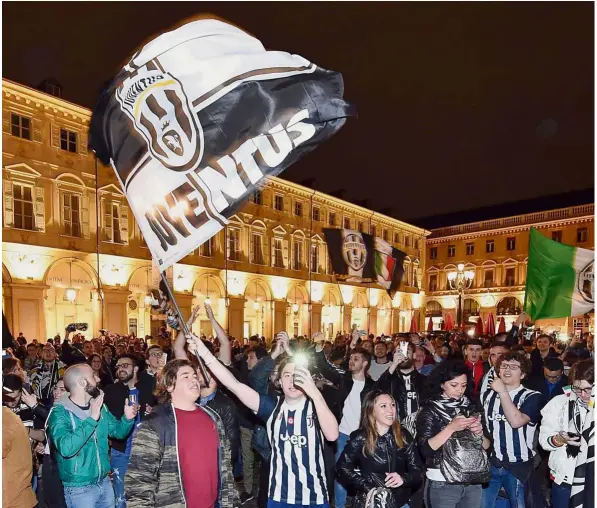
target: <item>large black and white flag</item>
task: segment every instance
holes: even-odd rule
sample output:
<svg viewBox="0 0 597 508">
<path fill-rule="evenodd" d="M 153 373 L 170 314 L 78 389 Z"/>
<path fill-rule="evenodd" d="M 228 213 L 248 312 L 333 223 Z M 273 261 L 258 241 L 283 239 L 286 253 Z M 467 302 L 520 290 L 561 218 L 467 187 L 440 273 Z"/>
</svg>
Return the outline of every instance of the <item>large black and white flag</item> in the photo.
<svg viewBox="0 0 597 508">
<path fill-rule="evenodd" d="M 343 80 L 339 73 L 323 69 L 300 56 L 278 51 L 266 51 L 260 41 L 235 27 L 217 20 L 205 19 L 186 24 L 153 40 L 138 51 L 103 93 L 94 111 L 90 127 L 90 147 L 101 161 L 114 167 L 147 244 L 162 271 L 216 234 L 256 188 L 262 186 L 266 177 L 276 175 L 335 133 L 355 111 L 343 98 Z"/>
<path fill-rule="evenodd" d="M 569 508 L 586 508 L 595 506 L 595 423 L 594 419 L 595 403 L 595 388 L 593 385 L 592 395 L 589 404 L 589 411 L 585 419 L 581 433 L 581 443 L 579 455 L 577 457 L 575 470 L 572 484 Z"/>
<path fill-rule="evenodd" d="M 334 273 L 339 277 L 347 281 L 360 282 L 374 282 L 385 288 L 392 298 L 400 285 L 404 271 L 403 264 L 406 254 L 392 246 L 387 242 L 371 235 L 348 229 L 323 229 L 330 259 Z"/>
</svg>

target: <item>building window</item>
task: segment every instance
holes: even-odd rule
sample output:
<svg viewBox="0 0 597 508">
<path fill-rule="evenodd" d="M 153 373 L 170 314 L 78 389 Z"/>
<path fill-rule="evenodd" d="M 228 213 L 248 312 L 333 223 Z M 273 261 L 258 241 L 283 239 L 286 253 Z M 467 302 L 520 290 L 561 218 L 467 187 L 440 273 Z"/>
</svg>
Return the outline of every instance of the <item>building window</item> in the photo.
<svg viewBox="0 0 597 508">
<path fill-rule="evenodd" d="M 273 263 L 274 267 L 281 268 L 285 268 L 284 262 L 283 251 L 283 240 L 280 238 L 273 238 L 274 254 L 274 259 Z"/>
<path fill-rule="evenodd" d="M 252 233 L 252 240 L 251 245 L 252 257 L 251 262 L 255 264 L 264 265 L 263 246 L 263 236 L 258 233 Z"/>
<path fill-rule="evenodd" d="M 315 273 L 319 273 L 319 246 L 315 243 L 311 245 L 311 271 Z"/>
<path fill-rule="evenodd" d="M 119 203 L 111 203 L 109 202 L 105 204 L 105 215 L 104 219 L 105 233 L 105 241 L 118 244 L 125 243 L 122 241 L 121 228 L 121 216 Z"/>
<path fill-rule="evenodd" d="M 449 245 L 448 248 L 448 257 L 454 257 L 455 255 L 455 245 Z"/>
<path fill-rule="evenodd" d="M 81 237 L 81 195 L 66 193 L 63 196 L 63 221 L 65 233 L 67 236 Z"/>
<path fill-rule="evenodd" d="M 262 195 L 261 191 L 257 190 L 252 193 L 251 193 L 249 197 L 249 201 L 257 205 L 262 205 Z"/>
<path fill-rule="evenodd" d="M 77 133 L 61 128 L 60 131 L 60 143 L 61 149 L 73 153 L 77 153 Z"/>
<path fill-rule="evenodd" d="M 284 200 L 283 196 L 279 195 L 275 195 L 274 200 L 274 206 L 275 210 L 279 211 L 283 211 L 284 209 Z"/>
<path fill-rule="evenodd" d="M 303 205 L 302 203 L 297 201 L 296 203 L 295 201 L 294 211 L 294 215 L 301 217 L 302 217 L 303 213 Z"/>
<path fill-rule="evenodd" d="M 294 240 L 293 245 L 293 249 L 292 270 L 300 270 L 303 265 L 303 242 L 300 240 Z"/>
<path fill-rule="evenodd" d="M 228 229 L 228 259 L 232 261 L 240 261 L 240 251 L 241 253 L 240 244 L 240 230 L 234 229 Z"/>
<path fill-rule="evenodd" d="M 419 239 L 415 239 L 414 242 L 414 247 L 417 251 L 419 248 Z"/>
<path fill-rule="evenodd" d="M 562 231 L 560 230 L 558 231 L 553 231 L 552 234 L 552 240 L 561 243 L 562 241 Z"/>
<path fill-rule="evenodd" d="M 432 260 L 436 260 L 437 258 L 437 247 L 432 247 L 429 249 L 430 259 Z"/>
<path fill-rule="evenodd" d="M 486 243 L 486 253 L 494 253 L 495 245 L 494 240 L 487 240 Z"/>
<path fill-rule="evenodd" d="M 328 220 L 328 224 L 331 226 L 335 226 L 336 224 L 336 213 L 334 212 L 329 212 Z"/>
<path fill-rule="evenodd" d="M 200 256 L 205 257 L 212 257 L 213 253 L 213 237 L 200 245 L 199 252 Z"/>
<path fill-rule="evenodd" d="M 515 251 L 516 249 L 516 238 L 514 237 L 508 237 L 506 243 L 506 247 L 508 251 Z"/>
<path fill-rule="evenodd" d="M 409 235 L 405 235 L 405 245 L 406 247 L 410 247 L 410 237 Z"/>
<path fill-rule="evenodd" d="M 384 229 L 382 235 L 383 240 L 387 242 L 389 239 L 389 234 L 387 229 Z"/>
<path fill-rule="evenodd" d="M 31 140 L 31 119 L 11 112 L 11 132 L 13 136 L 19 137 L 24 139 Z"/>
<path fill-rule="evenodd" d="M 437 290 L 437 274 L 430 274 L 429 279 L 429 291 L 432 292 Z"/>
<path fill-rule="evenodd" d="M 312 214 L 312 220 L 315 221 L 319 222 L 321 220 L 320 209 L 317 207 L 313 207 Z"/>
<path fill-rule="evenodd" d="M 494 270 L 492 269 L 490 270 L 486 270 L 484 274 L 484 286 L 485 288 L 489 288 L 493 287 L 494 283 Z"/>
<path fill-rule="evenodd" d="M 585 227 L 580 227 L 582 228 L 577 228 L 576 237 L 576 239 L 577 243 L 582 243 L 587 242 L 588 238 L 588 229 Z"/>
<path fill-rule="evenodd" d="M 350 218 L 346 217 L 344 219 L 344 229 L 350 229 Z"/>
<path fill-rule="evenodd" d="M 376 237 L 377 235 L 377 227 L 374 225 L 372 225 L 371 228 L 371 236 Z"/>
<path fill-rule="evenodd" d="M 395 244 L 399 244 L 400 242 L 400 238 L 399 233 L 394 233 L 394 242 Z"/>
<path fill-rule="evenodd" d="M 474 255 L 474 243 L 467 243 L 466 246 L 466 254 L 467 256 Z"/>
<path fill-rule="evenodd" d="M 13 205 L 14 213 L 13 224 L 15 228 L 33 231 L 35 230 L 33 198 L 33 187 L 15 183 L 13 185 Z"/>
<path fill-rule="evenodd" d="M 515 279 L 515 275 L 516 269 L 513 267 L 509 268 L 506 268 L 505 279 L 505 286 L 514 286 L 516 283 Z"/>
<path fill-rule="evenodd" d="M 362 221 L 359 221 L 357 225 L 357 228 L 360 233 L 364 233 L 364 225 Z"/>
</svg>

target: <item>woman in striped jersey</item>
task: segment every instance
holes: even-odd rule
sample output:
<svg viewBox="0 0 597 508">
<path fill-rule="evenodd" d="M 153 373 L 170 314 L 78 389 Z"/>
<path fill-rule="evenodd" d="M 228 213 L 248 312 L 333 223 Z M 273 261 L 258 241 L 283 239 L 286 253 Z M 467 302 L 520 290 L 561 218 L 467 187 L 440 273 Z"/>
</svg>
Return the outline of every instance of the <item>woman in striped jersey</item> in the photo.
<svg viewBox="0 0 597 508">
<path fill-rule="evenodd" d="M 326 404 L 323 397 L 315 385 L 305 363 L 305 357 L 297 355 L 284 358 L 279 365 L 277 379 L 283 395 L 276 397 L 260 394 L 248 386 L 238 381 L 213 355 L 197 337 L 193 336 L 189 341 L 189 348 L 196 351 L 219 382 L 235 394 L 237 398 L 265 422 L 271 446 L 268 508 L 329 508 L 329 497 L 326 480 L 323 454 L 324 438 L 331 442 L 337 440 L 339 433 L 337 420 Z M 288 335 L 284 331 L 277 337 L 287 345 L 289 340 Z M 290 348 L 286 346 L 286 351 L 290 353 Z"/>
</svg>

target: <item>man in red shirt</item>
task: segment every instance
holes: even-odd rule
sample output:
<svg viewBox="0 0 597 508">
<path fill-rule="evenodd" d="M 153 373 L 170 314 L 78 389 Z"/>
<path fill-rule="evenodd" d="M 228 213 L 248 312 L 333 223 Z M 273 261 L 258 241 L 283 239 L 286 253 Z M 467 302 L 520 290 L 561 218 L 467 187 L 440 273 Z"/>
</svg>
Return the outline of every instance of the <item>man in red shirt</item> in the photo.
<svg viewBox="0 0 597 508">
<path fill-rule="evenodd" d="M 189 508 L 233 508 L 237 498 L 231 467 L 231 453 L 222 422 L 217 414 L 206 406 L 202 407 L 195 404 L 200 395 L 200 386 L 194 366 L 186 360 L 171 360 L 157 376 L 156 395 L 160 403 L 153 411 L 149 419 L 141 423 L 134 437 L 130 462 L 125 479 L 125 491 L 128 508 L 184 507 Z"/>
<path fill-rule="evenodd" d="M 471 372 L 471 376 L 473 384 L 472 389 L 472 393 L 473 399 L 477 399 L 479 395 L 479 391 L 484 374 L 489 370 L 489 365 L 484 363 L 481 358 L 483 345 L 479 339 L 471 339 L 467 341 L 466 350 L 466 359 L 465 363 Z"/>
</svg>

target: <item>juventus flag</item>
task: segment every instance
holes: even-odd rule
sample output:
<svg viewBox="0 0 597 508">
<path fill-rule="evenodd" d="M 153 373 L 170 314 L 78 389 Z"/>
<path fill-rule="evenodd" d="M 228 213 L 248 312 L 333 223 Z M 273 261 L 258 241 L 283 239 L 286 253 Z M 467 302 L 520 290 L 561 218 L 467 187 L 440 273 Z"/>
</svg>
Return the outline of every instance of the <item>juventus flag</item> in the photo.
<svg viewBox="0 0 597 508">
<path fill-rule="evenodd" d="M 354 110 L 343 98 L 343 82 L 341 74 L 323 69 L 300 56 L 276 51 L 266 51 L 260 41 L 237 28 L 217 20 L 205 19 L 186 24 L 153 40 L 138 51 L 102 94 L 92 115 L 89 146 L 103 163 L 113 166 L 146 242 L 162 272 L 217 233 L 256 188 L 262 186 L 266 177 L 276 175 L 338 131 Z"/>
<path fill-rule="evenodd" d="M 357 231 L 345 229 L 323 229 L 333 270 L 336 275 L 348 281 L 361 282 L 374 282 L 384 287 L 392 298 L 400 285 L 404 271 L 403 264 L 406 254 L 392 246 L 384 240 Z"/>
<path fill-rule="evenodd" d="M 581 433 L 581 441 L 580 452 L 577 458 L 573 481 L 572 484 L 569 508 L 584 508 L 593 507 L 595 502 L 595 423 L 594 419 L 595 403 L 595 387 L 593 387 L 592 394 L 589 404 L 589 411 L 585 419 Z"/>
</svg>

